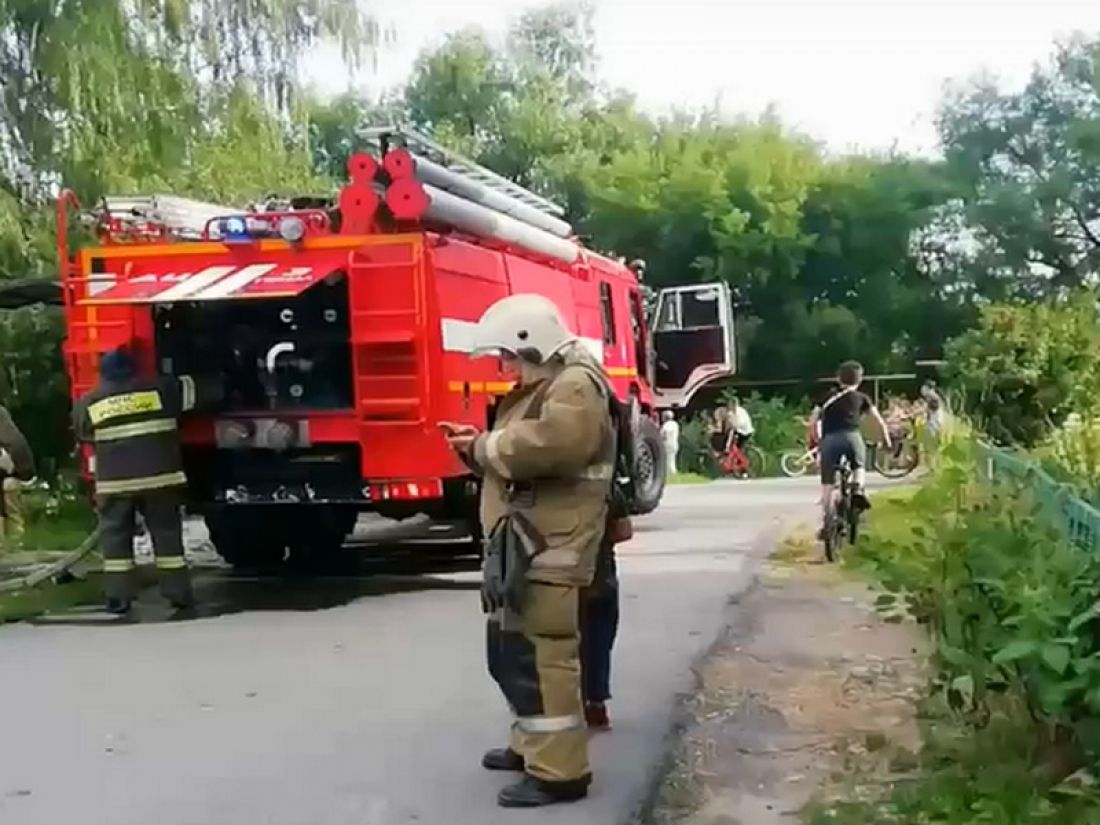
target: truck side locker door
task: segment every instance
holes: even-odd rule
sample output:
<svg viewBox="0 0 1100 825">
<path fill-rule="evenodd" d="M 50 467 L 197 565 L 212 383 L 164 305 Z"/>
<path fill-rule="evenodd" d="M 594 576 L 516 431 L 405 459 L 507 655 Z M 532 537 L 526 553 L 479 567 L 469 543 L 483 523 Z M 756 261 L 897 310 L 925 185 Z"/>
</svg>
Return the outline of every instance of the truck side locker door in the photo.
<svg viewBox="0 0 1100 825">
<path fill-rule="evenodd" d="M 734 374 L 736 367 L 733 300 L 729 286 L 724 282 L 666 288 L 659 293 L 652 326 L 656 362 L 654 385 L 658 405 L 662 407 L 686 407 L 694 393 L 713 380 Z"/>
</svg>

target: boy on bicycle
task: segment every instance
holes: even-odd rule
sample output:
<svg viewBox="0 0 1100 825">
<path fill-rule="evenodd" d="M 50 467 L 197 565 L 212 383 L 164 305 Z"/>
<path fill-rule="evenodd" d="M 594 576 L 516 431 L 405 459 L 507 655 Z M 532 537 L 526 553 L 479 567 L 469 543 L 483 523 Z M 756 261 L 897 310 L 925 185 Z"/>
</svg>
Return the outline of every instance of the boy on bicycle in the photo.
<svg viewBox="0 0 1100 825">
<path fill-rule="evenodd" d="M 885 421 L 869 397 L 858 390 L 865 374 L 862 365 L 854 361 L 847 361 L 840 365 L 837 375 L 837 385 L 826 400 L 812 412 L 811 420 L 813 429 L 817 431 L 820 439 L 821 501 L 823 516 L 827 519 L 833 498 L 833 483 L 842 458 L 846 456 L 853 471 L 854 501 L 859 508 L 869 509 L 870 505 L 865 492 L 866 445 L 859 426 L 865 416 L 870 416 L 876 424 L 886 449 L 890 448 L 890 437 Z"/>
</svg>

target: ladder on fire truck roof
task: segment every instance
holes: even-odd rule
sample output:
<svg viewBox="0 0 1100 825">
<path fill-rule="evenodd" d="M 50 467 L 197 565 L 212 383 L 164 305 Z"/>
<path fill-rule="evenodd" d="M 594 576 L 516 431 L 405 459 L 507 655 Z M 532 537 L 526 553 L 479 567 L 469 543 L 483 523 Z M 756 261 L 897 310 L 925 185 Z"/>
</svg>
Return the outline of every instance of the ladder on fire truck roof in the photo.
<svg viewBox="0 0 1100 825">
<path fill-rule="evenodd" d="M 518 184 L 463 156 L 438 144 L 420 132 L 405 126 L 372 127 L 361 130 L 358 135 L 381 156 L 390 148 L 404 147 L 415 156 L 420 156 L 491 189 L 556 218 L 561 218 L 565 213 L 564 208 Z"/>
</svg>

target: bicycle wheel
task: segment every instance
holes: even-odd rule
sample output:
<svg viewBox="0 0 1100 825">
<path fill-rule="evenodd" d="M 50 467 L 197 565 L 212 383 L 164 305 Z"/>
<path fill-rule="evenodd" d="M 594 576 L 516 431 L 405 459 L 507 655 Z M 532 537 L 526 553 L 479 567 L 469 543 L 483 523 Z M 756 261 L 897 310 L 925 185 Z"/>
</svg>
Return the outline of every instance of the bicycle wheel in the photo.
<svg viewBox="0 0 1100 825">
<path fill-rule="evenodd" d="M 830 562 L 836 562 L 839 557 L 843 534 L 842 523 L 838 513 L 835 509 L 826 519 L 824 525 L 824 545 L 826 560 Z"/>
<path fill-rule="evenodd" d="M 786 477 L 799 477 L 805 475 L 809 467 L 809 461 L 805 452 L 797 451 L 791 451 L 783 452 L 780 457 L 780 468 Z"/>
<path fill-rule="evenodd" d="M 758 478 L 762 477 L 766 474 L 767 466 L 767 461 L 766 456 L 761 449 L 753 445 L 748 445 L 742 450 L 749 463 L 748 474 L 750 478 Z"/>
<path fill-rule="evenodd" d="M 874 469 L 884 477 L 892 479 L 904 478 L 913 472 L 919 464 L 920 458 L 919 446 L 914 442 L 905 441 L 897 448 L 889 450 L 876 450 L 874 457 Z"/>
</svg>

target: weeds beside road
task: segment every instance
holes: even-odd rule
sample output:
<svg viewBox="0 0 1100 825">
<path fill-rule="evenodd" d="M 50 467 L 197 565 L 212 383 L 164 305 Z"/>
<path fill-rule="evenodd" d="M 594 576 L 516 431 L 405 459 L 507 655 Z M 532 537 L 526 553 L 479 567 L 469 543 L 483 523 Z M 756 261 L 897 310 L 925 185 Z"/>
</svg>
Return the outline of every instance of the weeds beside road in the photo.
<svg viewBox="0 0 1100 825">
<path fill-rule="evenodd" d="M 1092 825 L 1100 820 L 1100 796 L 1093 768 L 1100 753 L 1100 607 L 1096 594 L 1100 559 L 1070 542 L 1023 488 L 986 483 L 975 466 L 975 442 L 962 434 L 942 446 L 933 472 L 920 486 L 877 493 L 862 539 L 849 552 L 843 569 L 801 563 L 816 556 L 816 545 L 788 544 L 762 575 L 760 586 L 738 605 L 738 618 L 700 673 L 700 691 L 691 704 L 694 713 L 663 789 L 652 823 L 769 825 L 799 813 L 806 825 L 1054 825 Z M 883 657 L 876 645 L 896 631 L 926 653 L 895 647 L 896 655 Z M 877 593 L 861 597 L 853 575 L 870 582 Z M 851 690 L 867 672 L 874 675 L 865 693 Z M 850 649 L 838 651 L 834 641 L 850 638 Z"/>
<path fill-rule="evenodd" d="M 974 470 L 973 443 L 961 438 L 944 447 L 938 472 L 913 494 L 891 494 L 877 499 L 867 536 L 856 548 L 851 564 L 886 590 L 876 601 L 888 621 L 915 621 L 926 628 L 932 643 L 931 682 L 921 705 L 923 744 L 917 771 L 906 779 L 882 784 L 854 774 L 852 798 L 816 808 L 809 820 L 814 824 L 877 825 L 881 823 L 989 823 L 993 825 L 1083 825 L 1100 820 L 1100 801 L 1092 769 L 1100 746 L 1100 665 L 1096 584 L 1100 576 L 1100 559 L 1076 546 L 1042 516 L 1024 489 L 980 483 Z"/>
</svg>

